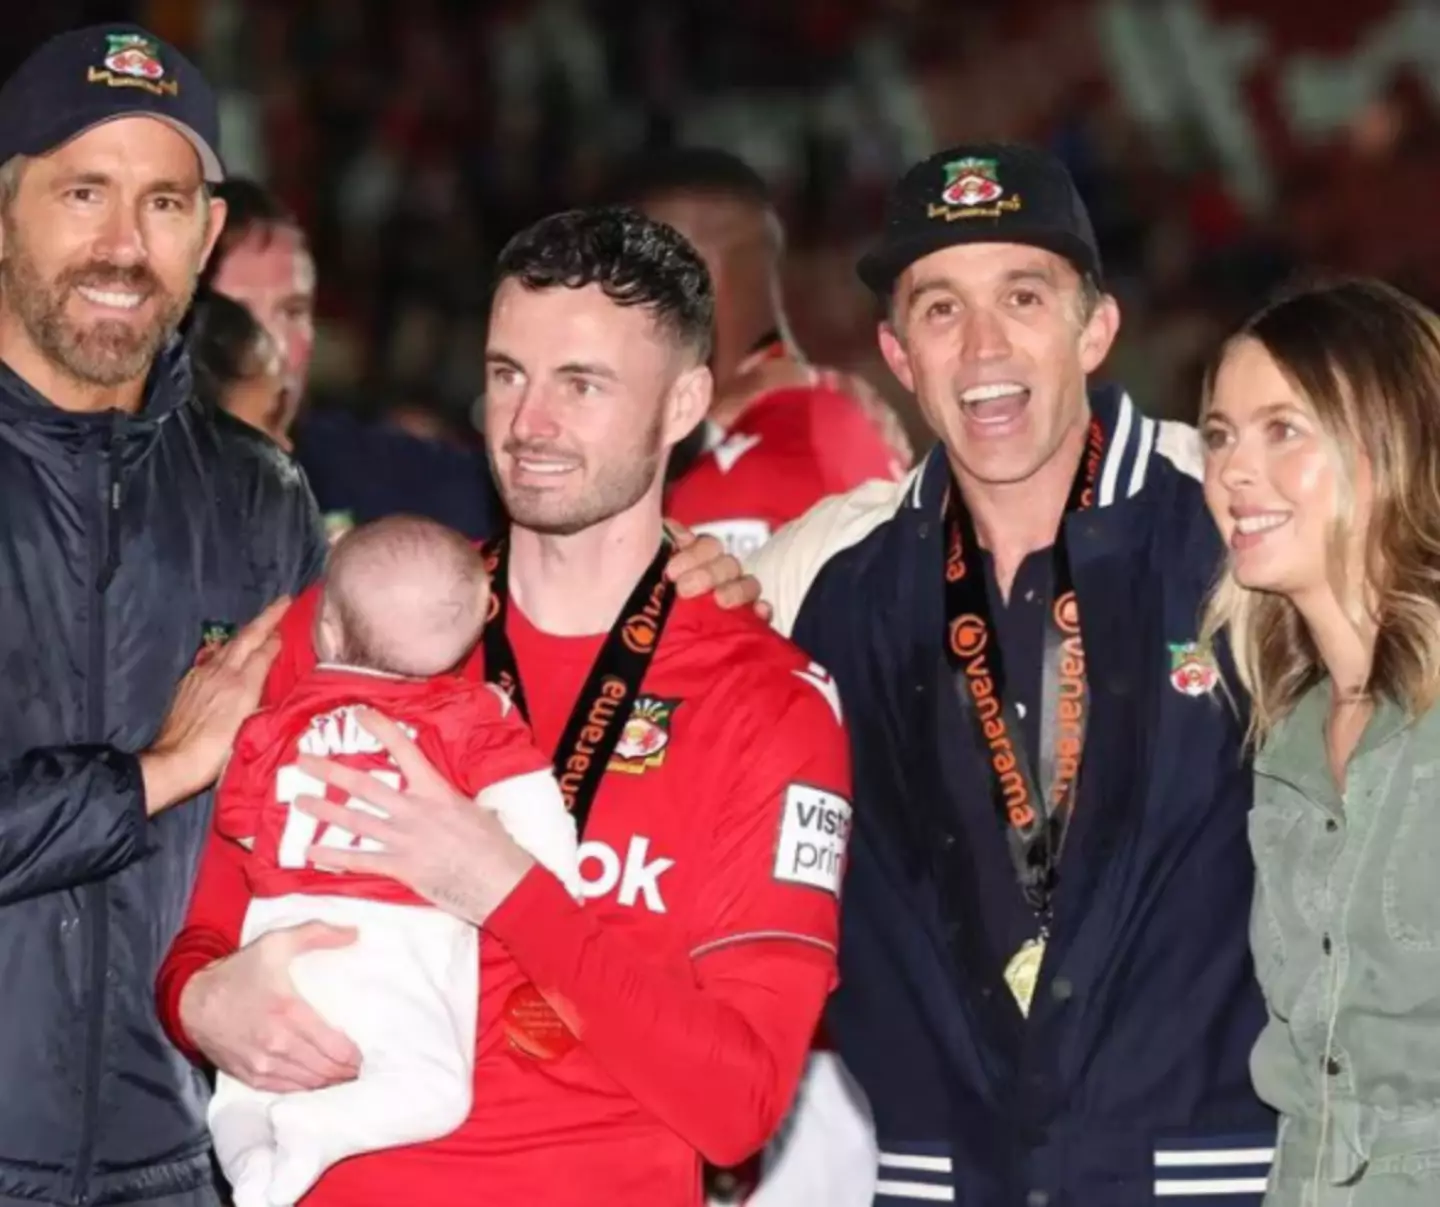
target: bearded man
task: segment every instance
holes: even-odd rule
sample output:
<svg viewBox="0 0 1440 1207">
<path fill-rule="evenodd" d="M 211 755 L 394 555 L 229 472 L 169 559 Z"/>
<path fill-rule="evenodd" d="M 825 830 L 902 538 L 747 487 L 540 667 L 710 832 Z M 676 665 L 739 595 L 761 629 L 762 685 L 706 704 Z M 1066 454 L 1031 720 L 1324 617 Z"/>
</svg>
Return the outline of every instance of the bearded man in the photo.
<svg viewBox="0 0 1440 1207">
<path fill-rule="evenodd" d="M 176 329 L 224 220 L 215 97 L 195 66 L 137 26 L 101 26 L 66 33 L 38 48 L 0 89 L 0 676 L 0 965 L 6 973 L 5 1024 L 0 1037 L 0 1203 L 206 1207 L 219 1201 L 212 1184 L 201 1074 L 166 1041 L 155 1015 L 152 992 L 158 964 L 182 918 L 209 818 L 209 790 L 241 722 L 253 709 L 279 642 L 274 633 L 285 602 L 320 571 L 326 546 L 313 500 L 294 465 L 258 431 L 198 405 Z"/>
</svg>

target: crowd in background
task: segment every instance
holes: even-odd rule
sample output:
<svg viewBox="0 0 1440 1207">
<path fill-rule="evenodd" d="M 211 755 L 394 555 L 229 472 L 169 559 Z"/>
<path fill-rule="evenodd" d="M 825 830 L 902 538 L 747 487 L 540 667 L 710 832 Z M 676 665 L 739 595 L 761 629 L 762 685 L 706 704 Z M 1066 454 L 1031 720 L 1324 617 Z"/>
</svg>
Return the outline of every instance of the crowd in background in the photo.
<svg viewBox="0 0 1440 1207">
<path fill-rule="evenodd" d="M 1151 412 L 1187 415 L 1193 408 L 1195 368 L 1221 332 L 1299 261 L 1385 274 L 1428 299 L 1440 294 L 1426 206 L 1435 189 L 1435 94 L 1403 57 L 1380 67 L 1335 119 L 1296 138 L 1283 121 L 1259 122 L 1272 179 L 1260 198 L 1203 119 L 1225 100 L 1200 91 L 1158 121 L 1137 102 L 1146 89 L 1123 78 L 1125 36 L 1111 3 L 917 0 L 813 0 L 775 5 L 754 0 L 517 0 L 495 3 L 245 0 L 242 39 L 227 39 L 230 60 L 212 68 L 256 97 L 257 166 L 311 230 L 322 272 L 316 390 L 348 405 L 395 411 L 411 424 L 428 411 L 463 421 L 478 384 L 476 358 L 489 266 L 501 242 L 525 220 L 593 195 L 611 158 L 646 143 L 715 142 L 743 154 L 770 179 L 782 199 L 793 246 L 788 277 L 799 341 L 816 360 L 865 369 L 881 387 L 891 384 L 874 357 L 870 305 L 851 274 L 855 251 L 875 231 L 883 189 L 905 164 L 950 141 L 979 134 L 1045 140 L 1069 163 L 1096 218 L 1111 283 L 1126 304 L 1127 328 L 1111 367 Z M 1368 29 L 1394 41 L 1402 5 L 1380 0 L 1350 6 L 1344 31 L 1297 20 L 1290 3 L 1238 5 L 1206 0 L 1216 39 L 1228 34 L 1236 10 L 1266 10 L 1271 49 L 1242 80 L 1241 96 L 1265 120 L 1268 64 L 1284 64 L 1283 39 L 1347 39 L 1358 56 Z M 1155 45 L 1156 70 L 1178 70 L 1184 47 Z"/>
<path fill-rule="evenodd" d="M 469 439 L 489 268 L 507 236 L 538 215 L 594 197 L 616 155 L 674 141 L 726 146 L 764 172 L 780 197 L 792 244 L 787 283 L 798 341 L 816 361 L 862 370 L 883 390 L 895 389 L 874 351 L 871 305 L 853 277 L 854 254 L 876 230 L 884 189 L 902 167 L 941 145 L 982 136 L 1046 141 L 1072 169 L 1094 217 L 1127 324 L 1109 369 L 1152 414 L 1193 415 L 1196 369 L 1220 333 L 1299 264 L 1384 275 L 1429 302 L 1440 300 L 1440 235 L 1427 215 L 1440 185 L 1440 117 L 1431 68 L 1440 64 L 1440 17 L 1415 0 L 1364 0 L 1324 9 L 1282 0 L 786 0 L 406 0 L 159 0 L 120 6 L 67 0 L 27 19 L 32 26 L 132 14 L 194 52 L 225 93 L 231 168 L 266 180 L 296 212 L 312 238 L 321 275 L 314 400 L 382 416 L 434 438 Z"/>
</svg>

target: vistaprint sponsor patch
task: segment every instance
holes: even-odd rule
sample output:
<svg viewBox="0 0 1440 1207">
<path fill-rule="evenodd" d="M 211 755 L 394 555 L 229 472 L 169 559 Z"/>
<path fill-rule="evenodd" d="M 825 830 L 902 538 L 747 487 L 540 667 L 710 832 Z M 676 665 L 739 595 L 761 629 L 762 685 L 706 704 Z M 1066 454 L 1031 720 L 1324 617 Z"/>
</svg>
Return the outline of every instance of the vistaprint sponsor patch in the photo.
<svg viewBox="0 0 1440 1207">
<path fill-rule="evenodd" d="M 796 783 L 787 787 L 773 873 L 775 881 L 817 888 L 839 896 L 852 820 L 852 807 L 845 798 L 817 787 Z"/>
</svg>

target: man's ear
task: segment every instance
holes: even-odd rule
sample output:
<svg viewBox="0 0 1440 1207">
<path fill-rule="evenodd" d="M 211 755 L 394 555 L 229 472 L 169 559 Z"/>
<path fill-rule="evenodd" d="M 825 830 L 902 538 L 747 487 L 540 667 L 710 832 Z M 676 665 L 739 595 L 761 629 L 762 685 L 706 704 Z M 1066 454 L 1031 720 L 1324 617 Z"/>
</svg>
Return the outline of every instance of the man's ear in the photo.
<svg viewBox="0 0 1440 1207">
<path fill-rule="evenodd" d="M 201 271 L 206 266 L 226 223 L 228 208 L 226 201 L 217 197 L 207 197 L 204 202 L 206 209 L 206 228 L 200 264 Z"/>
<path fill-rule="evenodd" d="M 877 334 L 879 347 L 888 366 L 907 391 L 913 394 L 915 389 L 915 381 L 910 359 L 901 334 L 888 318 L 878 323 Z"/>
<path fill-rule="evenodd" d="M 713 397 L 714 381 L 711 371 L 706 365 L 699 365 L 682 372 L 671 386 L 665 405 L 664 445 L 670 449 L 681 442 L 704 420 L 710 409 Z"/>
<path fill-rule="evenodd" d="M 313 639 L 317 661 L 324 663 L 344 660 L 344 631 L 333 603 L 327 596 L 322 595 L 321 605 L 317 612 L 314 627 Z"/>
<path fill-rule="evenodd" d="M 1106 294 L 1101 296 L 1083 330 L 1080 339 L 1081 364 L 1087 376 L 1097 371 L 1108 355 L 1120 330 L 1121 318 L 1118 303 L 1113 296 Z"/>
</svg>

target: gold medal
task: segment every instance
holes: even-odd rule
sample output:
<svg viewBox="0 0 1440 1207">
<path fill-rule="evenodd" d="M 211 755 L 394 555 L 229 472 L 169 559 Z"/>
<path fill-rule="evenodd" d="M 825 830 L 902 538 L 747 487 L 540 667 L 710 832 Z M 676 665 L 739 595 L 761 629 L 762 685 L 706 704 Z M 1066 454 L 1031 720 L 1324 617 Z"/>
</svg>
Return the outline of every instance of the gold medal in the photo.
<svg viewBox="0 0 1440 1207">
<path fill-rule="evenodd" d="M 533 1059 L 541 1061 L 555 1060 L 569 1053 L 579 1041 L 533 984 L 525 983 L 516 988 L 508 997 L 503 1009 L 502 1027 L 512 1049 Z"/>
<path fill-rule="evenodd" d="M 1044 938 L 1027 940 L 1009 961 L 1004 972 L 1004 979 L 1016 1001 L 1023 1016 L 1028 1016 L 1037 985 L 1045 951 Z"/>
</svg>

